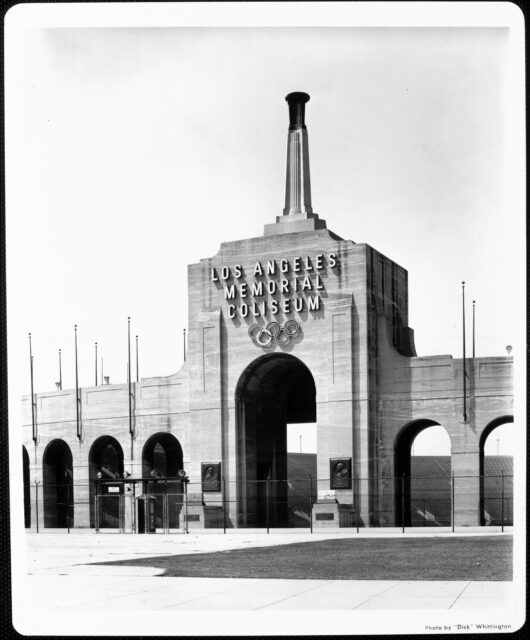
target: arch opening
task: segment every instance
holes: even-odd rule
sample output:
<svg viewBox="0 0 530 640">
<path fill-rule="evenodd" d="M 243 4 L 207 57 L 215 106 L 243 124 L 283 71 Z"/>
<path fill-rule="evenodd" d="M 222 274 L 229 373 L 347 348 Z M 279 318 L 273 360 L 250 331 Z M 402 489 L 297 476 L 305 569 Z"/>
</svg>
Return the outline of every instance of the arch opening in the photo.
<svg viewBox="0 0 530 640">
<path fill-rule="evenodd" d="M 513 451 L 508 429 L 513 428 L 513 416 L 505 415 L 491 421 L 484 429 L 481 435 L 479 443 L 480 495 L 480 521 L 483 526 L 503 525 L 513 526 Z"/>
<path fill-rule="evenodd" d="M 98 528 L 119 528 L 120 524 L 121 498 L 123 494 L 123 483 L 117 483 L 116 488 L 111 488 L 108 481 L 116 480 L 123 477 L 124 466 L 123 461 L 124 457 L 122 448 L 119 442 L 111 436 L 101 436 L 95 440 L 90 449 L 89 456 L 89 485 L 90 507 L 90 527 L 96 527 L 96 507 L 98 511 Z M 100 479 L 104 481 L 98 489 L 96 506 L 96 482 Z"/>
<path fill-rule="evenodd" d="M 29 455 L 25 446 L 22 446 L 23 462 L 23 475 L 24 497 L 24 522 L 25 528 L 31 528 L 31 498 L 30 475 L 30 466 Z"/>
<path fill-rule="evenodd" d="M 144 482 L 144 489 L 146 493 L 155 496 L 155 522 L 157 528 L 162 528 L 165 521 L 170 528 L 177 528 L 179 524 L 179 518 L 183 502 L 183 488 L 182 481 L 177 479 L 177 474 L 183 467 L 183 452 L 179 441 L 171 433 L 158 433 L 150 437 L 144 445 L 142 455 L 142 474 L 144 478 L 154 478 Z M 163 513 L 167 514 L 165 519 Z"/>
<path fill-rule="evenodd" d="M 283 527 L 292 526 L 294 521 L 293 509 L 289 504 L 289 486 L 287 440 L 287 424 L 316 423 L 316 391 L 314 379 L 308 367 L 296 357 L 282 353 L 262 356 L 253 361 L 241 375 L 236 390 L 237 448 L 238 526 L 259 527 Z"/>
<path fill-rule="evenodd" d="M 438 422 L 428 419 L 414 421 L 405 426 L 397 436 L 395 444 L 395 519 L 397 526 L 448 526 L 451 522 L 451 445 L 448 433 Z"/>
<path fill-rule="evenodd" d="M 74 522 L 73 468 L 71 451 L 67 443 L 59 438 L 50 442 L 46 448 L 43 457 L 43 491 L 44 513 L 44 528 L 61 528 L 72 527 Z"/>
</svg>

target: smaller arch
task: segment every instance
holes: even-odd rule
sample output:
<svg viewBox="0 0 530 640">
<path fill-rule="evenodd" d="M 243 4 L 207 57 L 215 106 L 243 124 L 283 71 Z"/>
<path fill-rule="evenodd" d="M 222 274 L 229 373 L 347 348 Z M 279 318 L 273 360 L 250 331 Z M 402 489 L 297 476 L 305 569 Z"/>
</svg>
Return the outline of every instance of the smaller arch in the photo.
<svg viewBox="0 0 530 640">
<path fill-rule="evenodd" d="M 514 422 L 513 415 L 504 415 L 496 418 L 490 421 L 484 428 L 480 436 L 479 442 L 480 450 L 483 453 L 485 443 L 488 437 L 495 428 L 504 424 Z"/>
<path fill-rule="evenodd" d="M 123 464 L 124 456 L 122 447 L 118 440 L 112 436 L 108 435 L 102 435 L 93 442 L 89 451 L 89 459 L 90 475 L 91 479 L 96 478 L 99 471 L 104 477 L 110 478 L 123 476 Z"/>
<path fill-rule="evenodd" d="M 431 427 L 438 426 L 444 429 L 450 442 L 450 436 L 446 429 L 437 421 L 428 418 L 424 418 L 411 421 L 402 427 L 396 436 L 394 444 L 395 501 L 395 521 L 398 526 L 411 526 L 413 509 L 412 500 L 412 493 L 416 495 L 418 487 L 412 490 L 411 458 L 411 450 L 413 442 L 420 433 Z M 446 487 L 442 477 L 438 478 L 433 477 L 428 483 L 422 480 L 421 484 L 425 489 L 425 495 L 423 499 L 423 508 L 418 507 L 421 514 L 422 521 L 435 524 L 441 524 L 441 519 L 445 519 L 447 508 L 446 502 L 450 499 L 450 484 Z M 444 515 L 438 519 L 432 514 L 433 508 L 428 508 L 432 500 L 436 496 L 436 511 Z M 440 475 L 440 471 L 436 471 L 436 475 Z"/>
<path fill-rule="evenodd" d="M 43 491 L 44 513 L 44 528 L 65 528 L 69 526 L 73 526 L 74 518 L 73 473 L 72 453 L 67 443 L 61 439 L 54 439 L 46 446 L 43 456 Z"/>
<path fill-rule="evenodd" d="M 418 419 L 410 422 L 400 429 L 395 439 L 394 447 L 395 459 L 395 474 L 397 478 L 403 475 L 410 475 L 410 454 L 413 441 L 421 432 L 430 427 L 435 426 L 442 426 L 440 423 L 431 419 Z"/>
<path fill-rule="evenodd" d="M 90 526 L 95 528 L 96 520 L 96 483 L 100 473 L 103 480 L 122 479 L 124 469 L 124 458 L 123 449 L 117 439 L 109 435 L 102 435 L 93 442 L 89 451 L 89 487 L 90 509 Z M 118 494 L 107 495 L 98 493 L 98 527 L 103 528 L 119 528 L 120 502 L 124 487 L 120 484 Z"/>
<path fill-rule="evenodd" d="M 513 415 L 506 414 L 493 419 L 483 429 L 479 439 L 479 463 L 480 485 L 480 525 L 499 524 L 502 520 L 503 524 L 511 524 L 513 520 L 512 510 L 513 476 L 503 477 L 502 471 L 500 479 L 498 473 L 488 474 L 485 468 L 485 445 L 488 438 L 495 429 L 501 425 L 514 422 Z"/>
<path fill-rule="evenodd" d="M 151 435 L 144 445 L 142 452 L 142 473 L 143 477 L 150 477 L 152 470 L 164 477 L 176 477 L 183 464 L 183 455 L 182 448 L 179 441 L 173 434 L 166 432 L 161 432 Z"/>
<path fill-rule="evenodd" d="M 177 528 L 183 501 L 183 488 L 182 481 L 177 478 L 177 474 L 183 467 L 183 453 L 181 445 L 177 438 L 172 434 L 167 432 L 159 432 L 150 436 L 144 445 L 142 452 L 142 477 L 154 479 L 144 481 L 144 488 L 145 492 L 155 496 L 155 516 L 156 526 L 160 528 L 164 526 L 164 503 L 166 504 L 167 514 L 167 525 L 171 528 Z"/>
<path fill-rule="evenodd" d="M 30 464 L 28 451 L 24 445 L 22 445 L 23 469 L 24 504 L 24 518 L 25 528 L 31 528 L 31 498 L 30 475 Z"/>
</svg>

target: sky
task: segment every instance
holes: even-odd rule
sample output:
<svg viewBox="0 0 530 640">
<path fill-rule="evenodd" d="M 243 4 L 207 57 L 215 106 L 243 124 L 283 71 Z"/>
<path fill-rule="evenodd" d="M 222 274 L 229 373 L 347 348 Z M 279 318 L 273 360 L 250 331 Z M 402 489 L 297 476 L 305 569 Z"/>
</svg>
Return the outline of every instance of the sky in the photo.
<svg viewBox="0 0 530 640">
<path fill-rule="evenodd" d="M 284 96 L 294 90 L 306 91 L 312 97 L 306 108 L 314 211 L 342 238 L 367 243 L 409 271 L 409 325 L 414 329 L 417 355 L 462 354 L 461 281 L 466 280 L 468 356 L 471 342 L 471 300 L 476 299 L 476 356 L 504 355 L 509 344 L 515 357 L 524 353 L 521 286 L 524 272 L 524 208 L 516 197 L 520 175 L 513 171 L 514 120 L 521 116 L 514 106 L 510 70 L 510 31 L 506 28 L 361 28 L 344 26 L 296 28 L 145 27 L 141 28 L 25 28 L 6 38 L 6 171 L 9 374 L 23 394 L 29 392 L 28 332 L 32 333 L 36 392 L 52 391 L 58 378 L 58 348 L 62 350 L 63 389 L 74 386 L 74 324 L 78 325 L 80 386 L 94 384 L 94 343 L 98 341 L 98 368 L 114 382 L 126 382 L 127 318 L 131 317 L 132 342 L 138 334 L 140 377 L 170 375 L 183 364 L 183 329 L 187 327 L 187 265 L 216 254 L 221 242 L 259 236 L 283 209 L 288 112 Z"/>
</svg>

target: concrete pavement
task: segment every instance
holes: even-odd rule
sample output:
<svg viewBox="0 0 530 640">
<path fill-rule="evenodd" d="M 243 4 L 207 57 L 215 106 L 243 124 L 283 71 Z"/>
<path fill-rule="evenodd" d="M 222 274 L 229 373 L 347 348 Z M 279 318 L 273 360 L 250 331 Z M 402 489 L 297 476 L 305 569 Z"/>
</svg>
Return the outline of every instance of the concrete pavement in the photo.
<svg viewBox="0 0 530 640">
<path fill-rule="evenodd" d="M 462 620 L 461 625 L 472 615 L 473 623 L 511 625 L 503 631 L 514 631 L 514 610 L 521 606 L 521 589 L 511 582 L 433 581 L 248 579 L 160 577 L 164 570 L 147 567 L 97 565 L 92 563 L 133 558 L 218 551 L 361 535 L 395 537 L 397 533 L 366 531 L 362 534 L 333 531 L 312 534 L 289 531 L 273 532 L 269 535 L 248 531 L 213 535 L 201 532 L 184 535 L 135 535 L 101 534 L 79 530 L 71 534 L 57 533 L 25 534 L 26 569 L 14 577 L 14 616 L 16 627 L 21 633 L 58 634 L 69 620 L 75 625 L 85 620 L 78 633 L 111 633 L 117 620 L 120 633 L 145 633 L 146 614 L 153 622 L 147 634 L 163 635 L 169 633 L 162 622 L 172 611 L 186 618 L 191 627 L 185 629 L 188 635 L 263 633 L 256 628 L 244 631 L 234 628 L 234 621 L 248 614 L 259 617 L 267 611 L 267 623 L 260 623 L 260 628 L 275 633 L 268 625 L 286 615 L 297 618 L 297 633 L 340 633 L 340 620 L 346 620 L 346 630 L 353 620 L 368 626 L 362 633 L 381 633 L 381 627 L 408 614 L 398 625 L 402 634 L 407 626 L 415 633 L 440 631 L 438 622 L 448 617 Z M 322 621 L 314 618 L 318 613 L 329 621 L 328 626 L 316 631 Z M 217 621 L 208 632 L 214 613 Z M 460 631 L 452 622 L 451 632 Z M 141 621 L 136 620 L 140 612 L 145 615 Z M 67 633 L 72 633 L 72 627 L 65 627 Z M 224 622 L 228 612 L 234 613 Z M 439 533 L 430 533 L 434 540 Z"/>
</svg>

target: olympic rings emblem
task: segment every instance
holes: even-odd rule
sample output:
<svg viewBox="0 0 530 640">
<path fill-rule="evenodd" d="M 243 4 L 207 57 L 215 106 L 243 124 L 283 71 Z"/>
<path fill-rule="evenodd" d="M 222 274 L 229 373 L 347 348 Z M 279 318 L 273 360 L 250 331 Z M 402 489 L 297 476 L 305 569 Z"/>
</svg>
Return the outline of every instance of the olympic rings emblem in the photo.
<svg viewBox="0 0 530 640">
<path fill-rule="evenodd" d="M 254 324 L 250 326 L 248 332 L 253 341 L 259 345 L 265 347 L 270 346 L 274 341 L 278 344 L 283 346 L 288 344 L 292 338 L 300 331 L 300 327 L 297 321 L 293 320 L 288 320 L 283 327 L 275 321 L 268 323 L 265 328 L 259 324 Z"/>
</svg>

